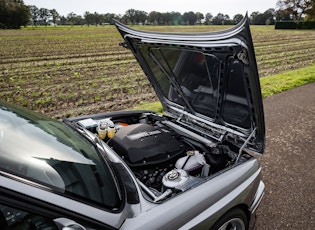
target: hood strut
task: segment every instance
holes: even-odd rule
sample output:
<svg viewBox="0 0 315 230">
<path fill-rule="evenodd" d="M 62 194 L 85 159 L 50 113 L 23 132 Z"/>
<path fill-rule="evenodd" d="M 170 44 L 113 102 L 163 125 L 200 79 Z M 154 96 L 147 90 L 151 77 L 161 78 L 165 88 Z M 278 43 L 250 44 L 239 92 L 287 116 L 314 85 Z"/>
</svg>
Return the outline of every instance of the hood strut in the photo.
<svg viewBox="0 0 315 230">
<path fill-rule="evenodd" d="M 240 157 L 243 150 L 247 145 L 251 138 L 255 135 L 256 129 L 255 127 L 254 130 L 252 132 L 245 141 L 244 143 L 239 150 L 239 153 L 235 162 L 235 164 L 237 163 Z"/>
<path fill-rule="evenodd" d="M 168 70 L 169 70 L 170 74 L 168 72 L 159 60 L 150 52 L 149 54 L 150 56 L 158 66 L 163 73 L 165 74 L 166 78 L 170 81 L 171 85 L 176 92 L 182 99 L 184 101 L 185 105 L 189 110 L 189 111 L 193 111 L 193 110 L 187 98 L 183 92 L 183 91 L 175 76 L 173 71 L 168 62 L 165 56 L 161 51 L 162 50 L 158 49 L 160 53 L 163 58 L 163 60 L 167 66 Z"/>
</svg>

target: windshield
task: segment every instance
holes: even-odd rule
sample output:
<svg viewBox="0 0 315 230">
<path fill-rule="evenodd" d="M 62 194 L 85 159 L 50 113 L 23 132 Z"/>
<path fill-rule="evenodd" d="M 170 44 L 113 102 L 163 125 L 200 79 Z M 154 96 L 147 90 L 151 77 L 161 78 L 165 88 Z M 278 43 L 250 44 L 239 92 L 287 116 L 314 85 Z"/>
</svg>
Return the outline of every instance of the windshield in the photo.
<svg viewBox="0 0 315 230">
<path fill-rule="evenodd" d="M 43 185 L 47 186 L 56 191 L 89 201 L 100 203 L 104 206 L 109 208 L 113 208 L 119 205 L 119 196 L 115 182 L 111 171 L 106 163 L 95 147 L 78 133 L 61 122 L 49 119 L 43 116 L 31 112 L 27 110 L 0 103 L 0 169 Z"/>
</svg>

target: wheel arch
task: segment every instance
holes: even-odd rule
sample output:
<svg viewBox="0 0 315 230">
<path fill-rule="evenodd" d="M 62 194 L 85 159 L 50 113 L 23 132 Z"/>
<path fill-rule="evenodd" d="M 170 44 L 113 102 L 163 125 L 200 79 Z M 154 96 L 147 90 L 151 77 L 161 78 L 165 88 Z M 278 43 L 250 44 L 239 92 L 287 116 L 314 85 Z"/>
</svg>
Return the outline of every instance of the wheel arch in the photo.
<svg viewBox="0 0 315 230">
<path fill-rule="evenodd" d="M 241 215 L 245 215 L 244 217 L 246 218 L 245 229 L 247 230 L 251 229 L 251 225 L 250 222 L 251 217 L 249 209 L 247 205 L 245 204 L 239 204 L 233 207 L 232 207 L 222 214 L 213 225 L 210 229 L 210 230 L 217 229 L 218 225 L 220 226 L 222 221 L 228 217 L 226 216 L 233 215 L 232 212 L 236 213 L 240 211 L 244 214 Z"/>
<path fill-rule="evenodd" d="M 249 223 L 251 219 L 251 213 L 248 206 L 245 204 L 240 204 L 238 205 L 237 205 L 234 207 L 228 210 L 226 213 L 232 210 L 233 209 L 237 209 L 237 208 L 242 210 L 245 214 L 248 220 Z"/>
</svg>

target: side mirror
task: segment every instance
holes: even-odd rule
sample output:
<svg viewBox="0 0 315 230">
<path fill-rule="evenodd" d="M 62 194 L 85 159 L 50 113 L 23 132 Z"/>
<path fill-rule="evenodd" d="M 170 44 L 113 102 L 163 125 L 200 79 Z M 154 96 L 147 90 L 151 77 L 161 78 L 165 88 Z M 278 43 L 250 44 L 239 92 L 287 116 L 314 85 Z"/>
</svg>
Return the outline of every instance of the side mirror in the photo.
<svg viewBox="0 0 315 230">
<path fill-rule="evenodd" d="M 66 218 L 56 218 L 58 219 L 54 219 L 55 224 L 57 225 L 58 229 L 63 230 L 86 230 L 86 228 L 74 221 Z"/>
</svg>

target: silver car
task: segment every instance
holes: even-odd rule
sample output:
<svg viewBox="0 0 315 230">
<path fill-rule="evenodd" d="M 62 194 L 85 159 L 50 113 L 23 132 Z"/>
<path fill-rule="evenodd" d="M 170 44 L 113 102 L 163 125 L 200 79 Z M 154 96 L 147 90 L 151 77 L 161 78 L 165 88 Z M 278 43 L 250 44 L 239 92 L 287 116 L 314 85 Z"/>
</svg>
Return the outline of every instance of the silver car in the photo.
<svg viewBox="0 0 315 230">
<path fill-rule="evenodd" d="M 264 184 L 261 180 L 261 166 L 254 154 L 263 154 L 265 133 L 262 99 L 256 62 L 247 17 L 233 28 L 219 32 L 186 34 L 162 33 L 138 31 L 116 22 L 116 26 L 122 37 L 121 45 L 131 50 L 156 92 L 163 106 L 164 115 L 149 111 L 122 111 L 88 115 L 57 121 L 4 102 L 0 102 L 0 229 L 138 229 L 231 229 L 244 230 L 254 228 L 255 212 L 264 194 Z"/>
</svg>

